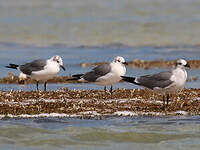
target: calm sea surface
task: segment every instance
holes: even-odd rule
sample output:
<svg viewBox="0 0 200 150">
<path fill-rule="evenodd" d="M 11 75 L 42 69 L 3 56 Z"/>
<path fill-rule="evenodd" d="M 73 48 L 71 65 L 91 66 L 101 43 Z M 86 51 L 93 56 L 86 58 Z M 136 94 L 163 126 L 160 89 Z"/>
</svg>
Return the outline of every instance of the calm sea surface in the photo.
<svg viewBox="0 0 200 150">
<path fill-rule="evenodd" d="M 114 57 L 119 55 L 124 57 L 128 62 L 135 59 L 154 60 L 162 59 L 167 60 L 172 60 L 180 58 L 184 58 L 188 60 L 195 59 L 200 59 L 200 1 L 194 0 L 122 0 L 55 0 L 0 0 L 0 77 L 5 77 L 11 71 L 16 74 L 20 73 L 3 67 L 10 63 L 22 64 L 38 58 L 42 58 L 47 59 L 54 55 L 60 55 L 63 59 L 67 71 L 60 71 L 59 75 L 69 75 L 79 73 L 84 73 L 93 67 L 80 67 L 79 63 L 92 62 L 112 61 Z M 48 118 L 26 119 L 16 119 L 0 120 L 0 149 L 9 150 L 40 150 L 51 150 L 60 149 L 83 150 L 106 149 L 111 150 L 122 149 L 127 150 L 131 149 L 174 150 L 200 150 L 200 116 L 189 116 L 187 117 L 137 117 L 125 118 L 121 117 L 113 118 L 107 118 L 103 120 L 82 120 L 74 118 Z M 102 87 L 91 84 L 49 84 L 47 89 L 52 90 L 63 88 L 76 89 L 102 89 Z M 127 68 L 127 75 L 132 76 L 137 76 L 166 70 L 168 69 L 158 68 L 148 70 L 133 68 Z M 0 85 L 0 90 L 35 90 L 35 85 L 28 85 L 24 87 L 17 85 Z M 126 83 L 115 84 L 113 88 L 139 88 L 139 87 Z M 200 88 L 200 79 L 199 81 L 186 83 L 185 88 Z M 188 77 L 200 76 L 200 69 L 192 69 L 188 70 Z"/>
</svg>

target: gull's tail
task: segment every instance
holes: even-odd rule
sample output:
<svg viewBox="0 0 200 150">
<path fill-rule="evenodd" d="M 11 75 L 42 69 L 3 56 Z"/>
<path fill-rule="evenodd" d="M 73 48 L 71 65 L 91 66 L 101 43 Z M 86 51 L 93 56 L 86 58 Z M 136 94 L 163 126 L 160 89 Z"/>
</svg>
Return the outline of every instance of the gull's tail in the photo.
<svg viewBox="0 0 200 150">
<path fill-rule="evenodd" d="M 73 77 L 67 80 L 77 80 L 81 79 L 81 77 L 85 74 L 76 74 L 71 76 Z"/>
<path fill-rule="evenodd" d="M 10 68 L 15 69 L 17 70 L 19 66 L 20 65 L 13 64 L 9 64 L 9 66 L 5 66 L 6 68 Z"/>
<path fill-rule="evenodd" d="M 139 84 L 136 82 L 135 81 L 136 77 L 133 77 L 121 76 L 123 81 L 129 82 L 137 85 Z"/>
</svg>

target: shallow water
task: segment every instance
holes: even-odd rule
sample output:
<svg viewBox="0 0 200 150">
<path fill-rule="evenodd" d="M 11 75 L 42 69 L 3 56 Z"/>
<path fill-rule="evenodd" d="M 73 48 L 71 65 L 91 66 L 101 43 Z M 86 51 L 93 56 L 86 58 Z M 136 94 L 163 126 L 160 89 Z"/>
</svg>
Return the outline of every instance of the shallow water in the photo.
<svg viewBox="0 0 200 150">
<path fill-rule="evenodd" d="M 200 140 L 200 116 L 195 116 L 191 117 L 135 117 L 107 118 L 103 120 L 90 120 L 84 119 L 84 120 L 72 118 L 49 118 L 27 119 L 20 119 L 16 120 L 12 119 L 0 121 L 0 147 L 6 150 L 13 149 L 19 150 L 24 149 L 31 149 L 35 150 L 42 149 L 46 149 L 50 150 L 57 149 L 63 150 L 66 149 L 75 150 L 79 149 L 83 150 L 90 149 L 98 150 L 103 149 L 113 150 L 118 149 L 126 149 L 124 150 L 133 149 L 154 149 L 165 150 L 172 149 L 177 150 L 181 149 L 185 150 L 189 149 L 196 150 L 200 148 L 199 140 Z"/>
</svg>

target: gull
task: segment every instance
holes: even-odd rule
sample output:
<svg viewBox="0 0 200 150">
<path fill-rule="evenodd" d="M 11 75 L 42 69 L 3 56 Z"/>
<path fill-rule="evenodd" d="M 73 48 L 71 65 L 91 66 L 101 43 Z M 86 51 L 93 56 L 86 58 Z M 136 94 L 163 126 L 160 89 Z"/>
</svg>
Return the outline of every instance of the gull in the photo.
<svg viewBox="0 0 200 150">
<path fill-rule="evenodd" d="M 72 80 L 77 80 L 81 82 L 92 82 L 98 85 L 100 85 L 104 86 L 104 90 L 106 93 L 106 86 L 109 85 L 111 86 L 110 90 L 111 96 L 112 99 L 112 85 L 118 82 L 122 79 L 120 76 L 124 76 L 126 72 L 126 67 L 124 66 L 128 63 L 126 63 L 124 58 L 120 56 L 116 56 L 113 61 L 107 64 L 105 64 L 99 65 L 92 69 L 92 71 L 88 72 L 87 72 L 84 74 L 78 74 L 71 76 L 74 77 Z"/>
<path fill-rule="evenodd" d="M 171 93 L 173 93 L 183 88 L 187 78 L 187 73 L 185 69 L 186 68 L 190 68 L 190 66 L 187 62 L 187 61 L 183 59 L 180 59 L 176 61 L 176 63 L 175 68 L 170 71 L 161 72 L 156 74 L 150 75 L 146 75 L 138 77 L 132 77 L 122 76 L 122 79 L 125 81 L 153 90 L 153 91 L 161 93 L 163 96 L 163 105 L 165 105 L 165 96 L 166 94 L 167 101 L 167 105 L 168 107 L 169 95 Z"/>
<path fill-rule="evenodd" d="M 46 88 L 47 80 L 51 79 L 56 76 L 56 75 L 60 70 L 60 66 L 64 71 L 65 69 L 64 65 L 63 67 L 63 62 L 61 57 L 57 55 L 52 57 L 51 58 L 46 60 L 42 59 L 38 59 L 33 61 L 29 63 L 25 63 L 24 65 L 11 64 L 10 65 L 5 67 L 15 69 L 21 71 L 20 75 L 24 75 L 33 79 L 36 80 L 37 91 L 38 89 L 39 91 L 38 87 L 39 81 L 43 81 L 44 83 L 44 91 L 46 91 Z"/>
</svg>

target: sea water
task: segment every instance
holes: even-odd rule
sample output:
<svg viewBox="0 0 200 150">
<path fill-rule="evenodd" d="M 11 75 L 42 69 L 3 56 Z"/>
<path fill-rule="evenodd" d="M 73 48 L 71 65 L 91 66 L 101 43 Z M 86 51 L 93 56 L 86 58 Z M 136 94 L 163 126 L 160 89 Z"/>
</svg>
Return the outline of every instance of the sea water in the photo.
<svg viewBox="0 0 200 150">
<path fill-rule="evenodd" d="M 0 148 L 6 150 L 41 150 L 56 150 L 54 149 L 63 150 L 99 150 L 103 149 L 112 150 L 133 150 L 144 149 L 155 150 L 153 149 L 162 150 L 189 150 L 199 150 L 200 146 L 200 116 L 186 117 L 169 117 L 112 117 L 101 120 L 90 120 L 84 119 L 84 120 L 72 118 L 46 118 L 24 119 L 16 119 L 0 120 Z"/>
</svg>

